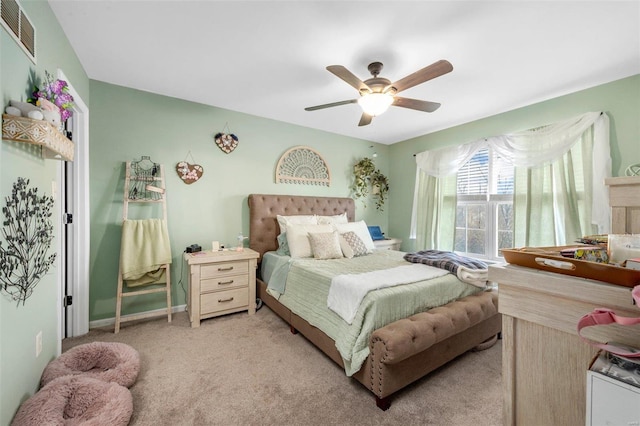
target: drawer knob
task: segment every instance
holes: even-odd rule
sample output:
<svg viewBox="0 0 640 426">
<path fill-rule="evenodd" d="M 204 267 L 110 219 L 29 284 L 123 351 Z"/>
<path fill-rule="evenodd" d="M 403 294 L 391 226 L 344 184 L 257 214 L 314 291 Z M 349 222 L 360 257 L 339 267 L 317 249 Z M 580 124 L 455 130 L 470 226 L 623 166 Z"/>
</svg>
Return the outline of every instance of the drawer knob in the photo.
<svg viewBox="0 0 640 426">
<path fill-rule="evenodd" d="M 226 271 L 230 271 L 234 269 L 234 267 L 232 266 L 224 268 L 219 267 L 218 270 L 220 272 Z"/>
<path fill-rule="evenodd" d="M 220 303 L 229 302 L 234 300 L 234 297 L 229 297 L 231 298 L 223 299 L 218 299 L 218 303 Z"/>
<path fill-rule="evenodd" d="M 228 285 L 233 283 L 234 281 L 235 280 L 231 280 L 227 281 L 219 281 L 218 284 L 221 285 Z"/>
</svg>

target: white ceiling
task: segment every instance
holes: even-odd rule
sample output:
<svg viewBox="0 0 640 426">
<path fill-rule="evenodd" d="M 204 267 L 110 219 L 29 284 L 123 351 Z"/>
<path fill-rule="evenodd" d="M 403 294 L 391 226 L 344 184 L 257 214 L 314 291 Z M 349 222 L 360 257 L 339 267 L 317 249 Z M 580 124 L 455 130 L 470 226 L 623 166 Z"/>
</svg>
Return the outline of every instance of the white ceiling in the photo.
<svg viewBox="0 0 640 426">
<path fill-rule="evenodd" d="M 629 1 L 210 1 L 102 1 L 48 0 L 90 78 L 119 85 L 386 144 L 390 144 L 636 74 L 640 73 L 640 1 Z M 370 77 L 366 66 L 375 60 L 385 63 L 380 77 L 397 80 L 440 59 L 448 59 L 455 69 L 450 73 L 402 92 L 402 96 L 443 103 L 439 110 L 429 113 L 394 107 L 367 126 L 357 127 L 361 112 L 357 103 L 311 112 L 303 111 L 309 106 L 356 98 L 356 90 L 324 69 L 327 65 L 341 64 L 363 80 Z"/>
</svg>

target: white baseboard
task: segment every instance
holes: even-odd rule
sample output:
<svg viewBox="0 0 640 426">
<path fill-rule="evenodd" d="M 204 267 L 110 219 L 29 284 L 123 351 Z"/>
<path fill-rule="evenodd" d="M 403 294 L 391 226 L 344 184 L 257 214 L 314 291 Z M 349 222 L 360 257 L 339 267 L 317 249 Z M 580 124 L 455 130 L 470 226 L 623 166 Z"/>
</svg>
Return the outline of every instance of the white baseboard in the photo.
<svg viewBox="0 0 640 426">
<path fill-rule="evenodd" d="M 108 326 L 115 325 L 115 317 L 103 319 L 89 322 L 89 328 L 96 328 Z M 156 313 L 160 316 L 166 313 L 166 308 L 156 309 L 156 310 L 127 315 L 122 315 L 122 319 L 124 320 L 128 317 L 141 314 L 142 313 Z M 186 303 L 185 305 L 172 306 L 172 313 L 182 312 L 186 310 Z"/>
</svg>

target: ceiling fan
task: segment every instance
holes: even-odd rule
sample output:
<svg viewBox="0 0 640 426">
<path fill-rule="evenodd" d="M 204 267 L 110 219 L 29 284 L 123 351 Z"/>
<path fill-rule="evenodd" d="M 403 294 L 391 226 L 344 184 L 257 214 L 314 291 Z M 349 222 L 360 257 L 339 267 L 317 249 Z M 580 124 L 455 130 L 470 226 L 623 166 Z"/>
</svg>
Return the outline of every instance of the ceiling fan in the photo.
<svg viewBox="0 0 640 426">
<path fill-rule="evenodd" d="M 446 60 L 440 60 L 393 83 L 389 80 L 378 76 L 383 67 L 382 62 L 374 62 L 368 65 L 368 69 L 373 77 L 362 81 L 342 65 L 329 65 L 326 69 L 356 89 L 360 93 L 360 98 L 309 107 L 305 108 L 306 111 L 313 111 L 326 108 L 354 103 L 358 103 L 364 111 L 358 125 L 363 126 L 370 124 L 373 117 L 384 113 L 392 105 L 431 113 L 440 107 L 440 103 L 426 101 L 396 96 L 400 92 L 452 71 L 454 67 Z"/>
</svg>

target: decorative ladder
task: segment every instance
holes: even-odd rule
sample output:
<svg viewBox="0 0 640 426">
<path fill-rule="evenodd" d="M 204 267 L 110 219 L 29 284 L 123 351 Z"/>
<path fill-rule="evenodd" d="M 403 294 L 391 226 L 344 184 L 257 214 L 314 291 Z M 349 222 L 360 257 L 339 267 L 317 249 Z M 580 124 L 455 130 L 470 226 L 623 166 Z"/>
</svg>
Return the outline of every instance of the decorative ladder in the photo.
<svg viewBox="0 0 640 426">
<path fill-rule="evenodd" d="M 162 210 L 162 219 L 166 220 L 167 216 L 165 183 L 163 165 L 155 163 L 147 156 L 142 156 L 141 160 L 134 162 L 126 161 L 126 170 L 124 190 L 123 222 L 128 219 L 129 209 L 129 203 L 160 203 Z M 166 293 L 168 323 L 172 318 L 172 311 L 170 275 L 170 264 L 164 264 L 159 267 L 165 270 L 166 286 L 149 289 L 123 291 L 124 282 L 122 271 L 122 262 L 120 262 L 118 278 L 116 312 L 115 333 L 119 333 L 121 322 L 132 321 L 157 316 L 157 311 L 131 315 L 121 318 L 122 298 L 164 292 Z"/>
</svg>

